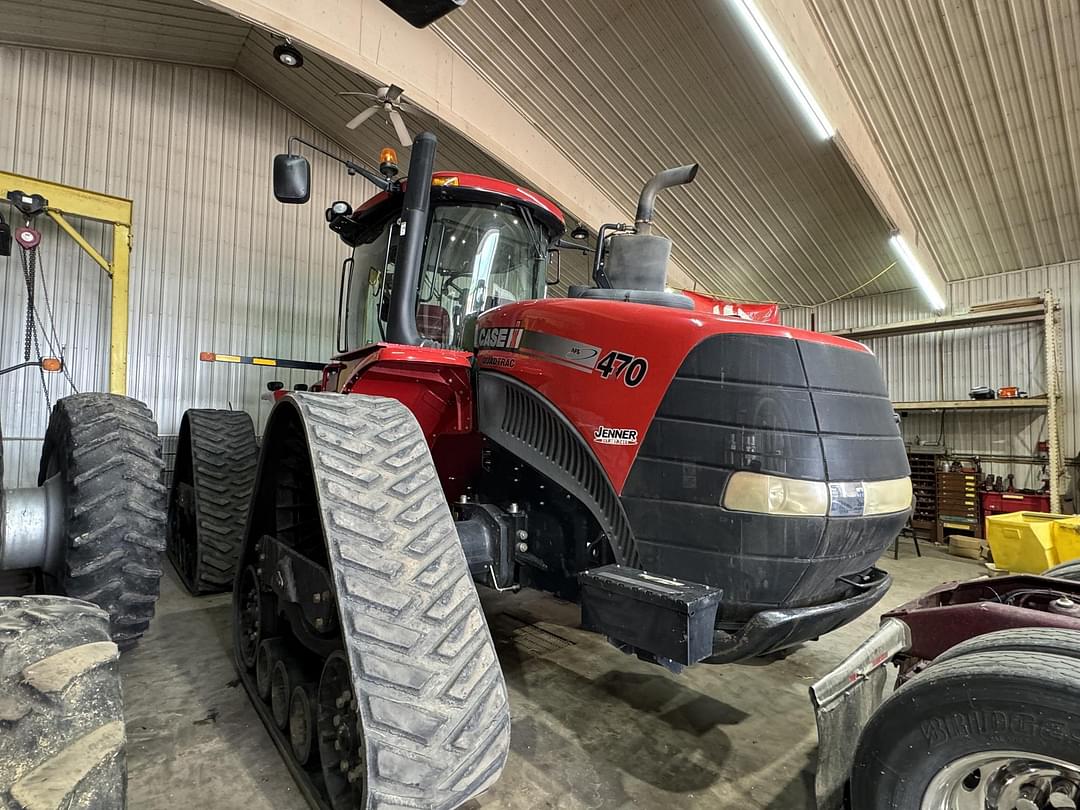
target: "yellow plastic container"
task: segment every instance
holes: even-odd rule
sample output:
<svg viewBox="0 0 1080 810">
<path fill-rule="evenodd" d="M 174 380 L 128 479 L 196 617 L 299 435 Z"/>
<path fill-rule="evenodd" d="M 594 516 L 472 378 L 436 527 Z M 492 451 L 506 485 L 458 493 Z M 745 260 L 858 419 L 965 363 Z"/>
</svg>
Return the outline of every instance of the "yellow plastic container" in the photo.
<svg viewBox="0 0 1080 810">
<path fill-rule="evenodd" d="M 999 567 L 1014 572 L 1041 573 L 1059 562 L 1053 535 L 1055 524 L 1066 516 L 1054 514 L 1031 512 L 1017 512 L 986 516 L 987 540 L 990 546 L 995 564 Z"/>
<path fill-rule="evenodd" d="M 1054 542 L 1057 559 L 1060 564 L 1080 557 L 1080 516 L 1071 516 L 1056 521 L 1052 530 L 1052 537 Z"/>
</svg>

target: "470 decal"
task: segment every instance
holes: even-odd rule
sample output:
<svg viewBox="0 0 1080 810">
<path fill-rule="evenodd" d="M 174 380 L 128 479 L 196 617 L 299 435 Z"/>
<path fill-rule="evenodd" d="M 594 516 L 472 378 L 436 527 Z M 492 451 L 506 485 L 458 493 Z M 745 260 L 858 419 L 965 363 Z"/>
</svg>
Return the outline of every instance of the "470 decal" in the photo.
<svg viewBox="0 0 1080 810">
<path fill-rule="evenodd" d="M 643 381 L 648 371 L 648 363 L 647 358 L 616 351 L 610 351 L 598 361 L 595 368 L 604 379 L 612 378 L 620 379 L 629 387 L 635 387 Z"/>
</svg>

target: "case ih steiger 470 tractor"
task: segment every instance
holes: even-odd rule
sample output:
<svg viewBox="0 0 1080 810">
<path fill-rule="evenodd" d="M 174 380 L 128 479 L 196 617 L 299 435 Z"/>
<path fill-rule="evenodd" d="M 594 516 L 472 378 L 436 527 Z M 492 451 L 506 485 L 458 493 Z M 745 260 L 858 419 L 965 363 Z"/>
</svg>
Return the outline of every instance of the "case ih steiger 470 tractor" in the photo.
<svg viewBox="0 0 1080 810">
<path fill-rule="evenodd" d="M 906 522 L 912 495 L 905 452 L 875 357 L 859 343 L 712 312 L 715 306 L 664 289 L 671 241 L 652 232 L 654 204 L 660 190 L 693 181 L 696 165 L 662 171 L 643 190 L 633 226 L 606 226 L 592 288 L 572 288 L 568 299 L 544 299 L 552 249 L 558 249 L 564 218 L 552 202 L 511 183 L 465 174 L 432 173 L 436 138 L 425 132 L 414 143 L 408 179 L 399 180 L 388 154 L 379 173 L 349 164 L 383 189 L 356 210 L 337 202 L 326 211 L 329 227 L 354 249 L 342 286 L 341 351 L 324 368 L 319 391 L 277 391 L 256 466 L 250 419 L 222 412 L 192 411 L 185 418 L 170 511 L 169 549 L 190 588 L 205 591 L 234 578 L 235 648 L 243 682 L 312 802 L 332 807 L 455 807 L 495 782 L 507 755 L 510 730 L 506 690 L 473 582 L 501 590 L 531 586 L 581 600 L 584 626 L 605 635 L 619 648 L 676 671 L 691 664 L 739 661 L 814 639 L 863 613 L 884 595 L 891 580 L 873 563 Z M 282 202 L 306 202 L 309 164 L 297 154 L 275 159 L 275 193 Z"/>
</svg>

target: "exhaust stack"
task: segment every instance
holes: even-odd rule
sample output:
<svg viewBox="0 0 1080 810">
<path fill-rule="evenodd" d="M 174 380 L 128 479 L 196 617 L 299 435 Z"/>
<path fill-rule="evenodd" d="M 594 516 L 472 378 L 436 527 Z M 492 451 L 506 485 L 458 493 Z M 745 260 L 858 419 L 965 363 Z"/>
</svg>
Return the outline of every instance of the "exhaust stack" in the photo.
<svg viewBox="0 0 1080 810">
<path fill-rule="evenodd" d="M 404 238 L 399 246 L 398 262 L 392 289 L 387 334 L 387 340 L 392 343 L 407 345 L 420 345 L 422 340 L 417 328 L 416 317 L 416 300 L 428 213 L 430 206 L 431 184 L 436 148 L 436 135 L 425 131 L 414 140 L 403 205 L 402 220 Z"/>
<path fill-rule="evenodd" d="M 635 219 L 635 233 L 611 237 L 607 250 L 607 258 L 604 268 L 604 274 L 613 288 L 654 291 L 663 291 L 666 286 L 667 265 L 670 257 L 672 241 L 665 237 L 654 235 L 652 231 L 656 199 L 660 191 L 674 186 L 687 184 L 693 181 L 699 168 L 698 163 L 662 170 L 645 185 L 640 196 Z"/>
</svg>

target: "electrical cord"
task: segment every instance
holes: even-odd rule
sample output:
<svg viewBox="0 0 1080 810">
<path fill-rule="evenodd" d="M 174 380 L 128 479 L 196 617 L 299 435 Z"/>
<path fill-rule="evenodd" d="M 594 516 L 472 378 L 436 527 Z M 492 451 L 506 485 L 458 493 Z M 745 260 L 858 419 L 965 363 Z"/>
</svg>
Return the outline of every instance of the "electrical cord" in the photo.
<svg viewBox="0 0 1080 810">
<path fill-rule="evenodd" d="M 760 301 L 749 299 L 735 298 L 723 293 L 704 292 L 703 294 L 733 300 L 741 303 L 764 304 L 777 304 L 783 307 L 791 308 L 812 309 L 834 303 L 849 297 L 873 283 L 897 266 L 897 262 L 894 261 L 865 282 L 849 290 L 834 298 L 814 304 L 808 304 L 779 301 Z"/>
</svg>

